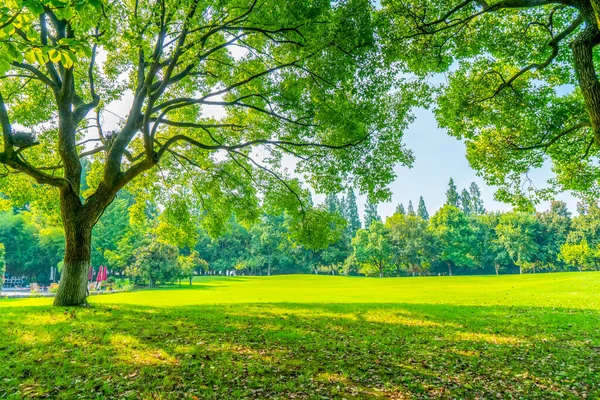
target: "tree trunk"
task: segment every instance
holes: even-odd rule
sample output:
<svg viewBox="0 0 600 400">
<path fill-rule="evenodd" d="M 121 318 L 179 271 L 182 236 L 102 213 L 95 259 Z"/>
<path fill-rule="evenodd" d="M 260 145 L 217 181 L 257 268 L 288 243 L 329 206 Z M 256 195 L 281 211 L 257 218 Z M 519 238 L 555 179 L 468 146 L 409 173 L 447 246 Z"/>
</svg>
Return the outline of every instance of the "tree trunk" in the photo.
<svg viewBox="0 0 600 400">
<path fill-rule="evenodd" d="M 451 263 L 447 262 L 449 263 L 447 263 L 449 272 L 449 276 L 452 276 L 452 270 Z"/>
<path fill-rule="evenodd" d="M 494 264 L 494 267 L 496 275 L 499 275 L 499 268 L 500 268 L 498 264 Z"/>
<path fill-rule="evenodd" d="M 580 10 L 586 23 L 586 27 L 579 34 L 571 44 L 577 79 L 583 96 L 590 119 L 589 121 L 595 137 L 596 144 L 600 144 L 600 83 L 598 79 L 594 62 L 594 48 L 598 41 L 599 32 L 596 13 L 600 8 L 597 0 L 592 0 L 589 5 L 582 2 Z"/>
<path fill-rule="evenodd" d="M 64 264 L 59 284 L 59 288 L 56 296 L 54 300 L 54 305 L 59 306 L 78 306 L 87 304 L 87 295 L 88 273 L 91 261 L 91 240 L 92 230 L 91 223 L 79 222 L 78 218 L 70 219 L 65 219 L 63 214 L 63 218 L 65 230 L 65 238 L 66 242 Z"/>
</svg>

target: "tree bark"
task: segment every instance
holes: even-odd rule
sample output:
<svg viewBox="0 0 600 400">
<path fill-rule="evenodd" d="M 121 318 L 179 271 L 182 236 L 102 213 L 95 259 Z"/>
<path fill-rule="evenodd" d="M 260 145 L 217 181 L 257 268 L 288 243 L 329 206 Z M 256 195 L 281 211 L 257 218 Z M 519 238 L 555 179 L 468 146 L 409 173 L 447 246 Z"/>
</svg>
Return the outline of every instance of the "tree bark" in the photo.
<svg viewBox="0 0 600 400">
<path fill-rule="evenodd" d="M 448 262 L 447 264 L 449 272 L 449 276 L 452 276 L 452 270 L 451 263 Z"/>
<path fill-rule="evenodd" d="M 75 218 L 71 215 L 65 219 L 65 214 L 72 214 L 63 210 L 63 222 L 65 230 L 65 238 L 66 242 L 64 264 L 59 284 L 59 288 L 56 296 L 54 300 L 54 305 L 59 306 L 79 306 L 87 304 L 88 271 L 91 263 L 91 247 L 92 223 Z"/>
<path fill-rule="evenodd" d="M 586 23 L 586 27 L 571 44 L 576 74 L 581 91 L 589 114 L 591 127 L 595 138 L 596 144 L 600 145 L 600 82 L 597 75 L 594 63 L 594 48 L 600 41 L 600 31 L 597 24 L 597 16 L 595 12 L 598 8 L 598 1 L 592 0 L 593 7 L 582 2 L 581 9 L 582 15 Z"/>
</svg>

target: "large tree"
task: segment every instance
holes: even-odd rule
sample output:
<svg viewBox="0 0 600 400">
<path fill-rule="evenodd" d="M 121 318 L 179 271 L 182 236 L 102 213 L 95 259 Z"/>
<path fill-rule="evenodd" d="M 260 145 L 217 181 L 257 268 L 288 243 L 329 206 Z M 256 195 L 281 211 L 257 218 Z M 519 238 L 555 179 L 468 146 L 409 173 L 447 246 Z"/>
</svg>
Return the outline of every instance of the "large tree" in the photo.
<svg viewBox="0 0 600 400">
<path fill-rule="evenodd" d="M 390 196 L 386 184 L 394 179 L 393 165 L 413 160 L 400 141 L 412 100 L 400 86 L 398 70 L 381 55 L 369 0 L 307 2 L 298 0 L 275 2 L 252 0 L 159 0 L 155 1 L 55 0 L 7 0 L 0 9 L 0 123 L 2 130 L 0 162 L 4 167 L 0 191 L 21 204 L 35 196 L 45 196 L 48 204 L 59 204 L 66 240 L 64 267 L 55 305 L 78 305 L 86 302 L 86 285 L 93 227 L 120 189 L 127 186 L 139 203 L 131 209 L 141 214 L 146 203 L 157 202 L 166 209 L 174 205 L 176 218 L 185 219 L 191 204 L 200 203 L 205 209 L 204 223 L 210 231 L 221 231 L 233 211 L 244 221 L 260 217 L 259 207 L 286 209 L 301 221 L 309 196 L 297 180 L 289 178 L 282 163 L 285 154 L 295 158 L 296 171 L 319 192 L 338 191 L 351 183 L 380 201 Z M 88 158 L 91 167 L 83 185 L 82 158 Z M 110 111 L 120 117 L 119 123 L 107 123 Z M 403 96 L 388 96 L 392 88 Z M 119 109 L 109 108 L 117 100 Z"/>
<path fill-rule="evenodd" d="M 466 141 L 469 162 L 489 183 L 499 186 L 498 198 L 525 206 L 532 197 L 548 197 L 549 189 L 598 193 L 600 170 L 598 159 L 600 147 L 600 81 L 598 77 L 597 51 L 600 44 L 600 1 L 594 0 L 383 0 L 381 9 L 389 28 L 385 30 L 394 57 L 419 76 L 447 73 L 448 79 L 438 87 L 435 111 L 438 123 L 452 135 Z M 529 171 L 541 167 L 548 161 L 557 177 L 548 181 L 548 186 L 531 184 Z"/>
</svg>

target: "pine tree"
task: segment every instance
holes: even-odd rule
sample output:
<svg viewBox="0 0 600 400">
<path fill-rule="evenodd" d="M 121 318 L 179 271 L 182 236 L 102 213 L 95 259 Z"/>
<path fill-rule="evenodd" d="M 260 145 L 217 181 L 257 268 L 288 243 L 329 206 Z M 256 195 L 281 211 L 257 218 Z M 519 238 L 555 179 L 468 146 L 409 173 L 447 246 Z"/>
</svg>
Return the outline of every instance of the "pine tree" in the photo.
<svg viewBox="0 0 600 400">
<path fill-rule="evenodd" d="M 447 199 L 446 204 L 453 206 L 458 208 L 460 205 L 459 195 L 457 191 L 457 188 L 452 178 L 450 178 L 448 186 L 450 186 L 449 187 L 446 193 Z"/>
<path fill-rule="evenodd" d="M 464 214 L 468 216 L 472 214 L 471 203 L 471 197 L 469 193 L 466 189 L 463 189 L 461 193 L 460 200 L 460 202 L 461 208 Z"/>
<path fill-rule="evenodd" d="M 414 217 L 415 213 L 414 208 L 411 200 L 410 199 L 408 206 L 408 210 L 407 208 L 408 215 L 413 215 Z"/>
<path fill-rule="evenodd" d="M 381 222 L 381 217 L 378 215 L 377 204 L 370 202 L 368 199 L 365 205 L 365 229 L 368 229 L 373 222 L 377 221 Z"/>
<path fill-rule="evenodd" d="M 404 206 L 401 202 L 397 207 L 395 213 L 403 215 L 407 214 L 406 213 Z"/>
<path fill-rule="evenodd" d="M 331 193 L 326 196 L 325 203 L 326 208 L 329 213 L 333 214 L 340 213 L 341 215 L 341 211 L 339 208 L 339 203 L 337 195 L 335 193 Z"/>
<path fill-rule="evenodd" d="M 422 219 L 427 220 L 429 219 L 429 215 L 423 198 L 421 195 L 420 197 L 417 211 L 417 215 L 422 218 Z"/>
<path fill-rule="evenodd" d="M 361 223 L 358 211 L 358 208 L 354 191 L 351 188 L 348 192 L 345 203 L 345 217 L 348 223 L 347 224 L 348 233 L 350 237 L 354 237 L 356 233 L 361 227 Z"/>
<path fill-rule="evenodd" d="M 471 213 L 475 215 L 482 215 L 486 213 L 481 195 L 480 189 L 476 183 L 472 182 L 469 189 L 471 200 Z"/>
</svg>

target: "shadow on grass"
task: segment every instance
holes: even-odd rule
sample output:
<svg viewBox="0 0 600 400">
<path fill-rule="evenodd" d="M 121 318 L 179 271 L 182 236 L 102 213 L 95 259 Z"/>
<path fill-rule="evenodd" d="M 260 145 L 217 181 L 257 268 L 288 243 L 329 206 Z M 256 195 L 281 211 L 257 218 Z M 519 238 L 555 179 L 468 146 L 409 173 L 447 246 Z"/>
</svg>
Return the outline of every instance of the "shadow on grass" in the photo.
<svg viewBox="0 0 600 400">
<path fill-rule="evenodd" d="M 0 398 L 195 398 L 395 398 L 580 398 L 600 396 L 600 354 L 595 346 L 600 346 L 600 313 L 596 310 L 573 310 L 537 307 L 487 307 L 405 304 L 251 304 L 163 308 L 108 305 L 96 305 L 90 309 L 56 309 L 48 307 L 6 307 L 2 309 L 0 331 Z"/>
</svg>

